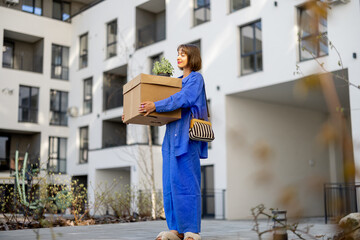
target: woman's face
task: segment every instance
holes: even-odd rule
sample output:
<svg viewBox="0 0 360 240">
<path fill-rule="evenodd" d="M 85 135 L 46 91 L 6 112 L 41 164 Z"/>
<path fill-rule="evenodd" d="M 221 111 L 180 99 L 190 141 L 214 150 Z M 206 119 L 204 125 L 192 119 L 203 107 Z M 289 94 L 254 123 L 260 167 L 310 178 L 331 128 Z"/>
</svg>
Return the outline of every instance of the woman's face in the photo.
<svg viewBox="0 0 360 240">
<path fill-rule="evenodd" d="M 183 69 L 184 67 L 185 69 L 188 64 L 188 57 L 186 53 L 181 49 L 179 49 L 177 59 L 178 67 L 182 69 Z"/>
</svg>

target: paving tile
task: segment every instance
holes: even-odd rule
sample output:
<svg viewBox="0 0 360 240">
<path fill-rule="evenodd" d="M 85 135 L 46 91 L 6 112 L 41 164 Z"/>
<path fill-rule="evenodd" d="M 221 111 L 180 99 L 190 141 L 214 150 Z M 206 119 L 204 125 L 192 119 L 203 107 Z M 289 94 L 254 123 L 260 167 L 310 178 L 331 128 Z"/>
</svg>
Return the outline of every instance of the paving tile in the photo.
<svg viewBox="0 0 360 240">
<path fill-rule="evenodd" d="M 126 223 L 68 227 L 60 227 L 52 228 L 57 240 L 73 239 L 78 240 L 153 240 L 161 230 L 167 229 L 165 221 L 150 221 L 146 222 Z M 203 240 L 247 240 L 258 239 L 256 233 L 252 230 L 253 222 L 249 220 L 230 221 L 226 220 L 202 220 L 202 231 L 201 235 Z M 323 219 L 302 219 L 298 229 L 303 229 L 307 226 L 312 225 L 309 232 L 313 235 L 325 235 L 331 237 L 337 232 L 335 225 L 329 224 L 325 225 Z M 29 229 L 27 230 L 5 231 L 0 231 L 0 240 L 37 240 L 34 230 Z M 39 229 L 40 240 L 52 240 L 51 229 Z M 271 227 L 271 223 L 262 220 L 259 225 L 263 228 Z M 299 239 L 294 235 L 289 233 L 289 240 L 294 239 Z M 271 239 L 271 234 L 267 234 L 263 239 Z"/>
</svg>

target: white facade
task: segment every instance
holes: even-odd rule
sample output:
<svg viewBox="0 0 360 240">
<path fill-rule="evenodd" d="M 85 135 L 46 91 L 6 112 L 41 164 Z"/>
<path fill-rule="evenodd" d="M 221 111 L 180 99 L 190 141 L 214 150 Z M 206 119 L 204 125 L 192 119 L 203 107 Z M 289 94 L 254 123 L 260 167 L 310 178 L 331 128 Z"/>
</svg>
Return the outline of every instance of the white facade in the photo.
<svg viewBox="0 0 360 240">
<path fill-rule="evenodd" d="M 201 161 L 202 165 L 214 166 L 213 178 L 215 190 L 226 190 L 225 201 L 225 218 L 230 219 L 251 218 L 250 209 L 261 203 L 269 207 L 286 208 L 291 215 L 300 209 L 305 216 L 323 216 L 323 182 L 343 182 L 342 152 L 335 146 L 321 146 L 317 141 L 320 130 L 329 117 L 329 111 L 319 92 L 311 93 L 306 101 L 298 101 L 293 94 L 301 76 L 294 74 L 297 64 L 305 76 L 319 72 L 319 64 L 314 60 L 299 62 L 299 49 L 297 39 L 297 7 L 303 4 L 304 0 L 278 1 L 276 7 L 274 1 L 252 0 L 250 6 L 229 14 L 230 0 L 211 0 L 211 20 L 198 26 L 193 24 L 193 1 L 166 0 L 164 5 L 159 0 L 145 1 L 106 0 L 75 16 L 70 24 L 40 17 L 0 7 L 0 18 L 12 21 L 0 21 L 0 39 L 6 29 L 44 38 L 44 74 L 31 73 L 1 68 L 0 73 L 1 89 L 5 86 L 15 90 L 13 95 L 0 94 L 0 103 L 1 129 L 41 132 L 41 160 L 46 162 L 48 151 L 46 147 L 49 135 L 68 137 L 67 160 L 67 173 L 71 176 L 87 176 L 90 201 L 94 201 L 91 186 L 122 175 L 124 184 L 140 185 L 145 181 L 141 168 L 143 154 L 148 154 L 146 132 L 146 126 L 127 125 L 127 146 L 104 147 L 103 132 L 104 121 L 118 122 L 122 114 L 122 107 L 103 111 L 103 84 L 104 72 L 125 73 L 128 81 L 141 73 L 150 73 L 150 58 L 161 53 L 175 66 L 178 45 L 200 40 L 203 63 L 202 73 L 206 83 L 207 96 L 211 101 L 211 119 L 216 137 L 209 150 L 209 159 Z M 350 28 L 360 20 L 359 1 L 351 1 L 346 4 L 334 5 L 328 14 L 327 23 L 328 38 L 341 54 L 344 67 L 350 82 L 360 86 L 358 58 L 353 58 L 353 53 L 360 54 L 360 33 Z M 262 71 L 241 76 L 241 57 L 240 27 L 261 19 L 262 29 Z M 136 18 L 136 7 L 158 12 L 166 8 L 166 39 L 136 50 L 137 33 Z M 354 145 L 353 152 L 356 166 L 360 165 L 360 90 L 336 79 L 337 90 L 349 124 Z M 69 91 L 69 107 L 78 107 L 80 115 L 76 117 L 69 117 L 69 128 L 48 126 L 49 88 Z M 39 124 L 22 124 L 17 122 L 17 112 L 8 109 L 18 109 L 18 84 L 40 86 Z M 70 82 L 50 79 L 51 42 L 70 47 Z M 112 20 L 117 20 L 117 56 L 106 59 L 106 26 Z M 89 126 L 89 152 L 88 163 L 79 164 L 79 128 Z M 92 77 L 92 113 L 83 115 L 83 81 Z M 88 66 L 79 70 L 80 35 L 88 32 Z M 329 47 L 329 55 L 317 59 L 331 72 L 341 70 L 336 52 Z M 161 187 L 161 146 L 154 146 L 155 169 L 157 186 Z M 215 217 L 223 217 L 222 195 L 215 195 Z M 279 200 L 286 190 L 296 196 L 289 205 L 282 204 Z M 161 142 L 166 127 L 161 127 L 159 137 Z M 174 76 L 181 76 L 181 71 L 176 69 Z M 256 155 L 258 151 L 265 151 L 265 155 Z M 295 203 L 299 209 L 292 208 Z"/>
<path fill-rule="evenodd" d="M 49 137 L 57 137 L 68 138 L 69 134 L 69 128 L 61 126 L 52 126 L 49 124 L 50 114 L 50 89 L 70 92 L 70 85 L 69 81 L 64 81 L 51 78 L 51 60 L 52 44 L 57 44 L 70 47 L 71 43 L 72 28 L 70 24 L 48 18 L 41 17 L 4 7 L 0 7 L 0 34 L 1 44 L 3 44 L 5 30 L 43 39 L 43 51 L 42 72 L 40 73 L 1 67 L 0 70 L 0 116 L 1 120 L 0 125 L 1 132 L 13 135 L 10 149 L 11 158 L 14 158 L 16 146 L 18 143 L 21 156 L 25 155 L 27 144 L 26 136 L 33 136 L 29 138 L 30 146 L 30 152 L 39 157 L 42 167 L 46 167 L 49 151 Z M 19 97 L 19 89 L 20 85 L 39 88 L 38 123 L 18 122 Z M 9 171 L 0 172 L 0 177 L 9 178 Z M 26 37 L 18 40 L 26 41 Z M 13 92 L 9 95 L 7 89 Z M 58 176 L 60 181 L 64 177 Z"/>
</svg>

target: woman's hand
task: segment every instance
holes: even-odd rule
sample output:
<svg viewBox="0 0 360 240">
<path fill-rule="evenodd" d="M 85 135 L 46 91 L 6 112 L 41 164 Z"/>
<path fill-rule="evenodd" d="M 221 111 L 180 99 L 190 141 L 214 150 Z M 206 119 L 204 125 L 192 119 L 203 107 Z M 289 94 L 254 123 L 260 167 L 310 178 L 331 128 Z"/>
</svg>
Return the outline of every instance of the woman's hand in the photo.
<svg viewBox="0 0 360 240">
<path fill-rule="evenodd" d="M 154 102 L 148 101 L 146 101 L 141 103 L 139 109 L 139 113 L 145 113 L 144 117 L 145 116 L 146 116 L 150 114 L 150 113 L 155 111 L 156 109 Z"/>
<path fill-rule="evenodd" d="M 122 121 L 124 124 L 125 115 L 122 115 Z M 127 123 L 126 123 L 127 125 L 129 124 Z"/>
</svg>

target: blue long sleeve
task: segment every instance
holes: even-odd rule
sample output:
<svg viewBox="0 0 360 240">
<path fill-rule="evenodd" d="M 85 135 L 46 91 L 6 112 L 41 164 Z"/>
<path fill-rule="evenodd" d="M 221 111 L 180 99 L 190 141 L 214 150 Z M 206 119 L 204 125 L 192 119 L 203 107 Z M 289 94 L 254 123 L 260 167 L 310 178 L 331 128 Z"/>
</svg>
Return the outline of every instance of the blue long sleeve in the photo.
<svg viewBox="0 0 360 240">
<path fill-rule="evenodd" d="M 203 89 L 204 83 L 203 79 L 201 74 L 193 74 L 183 83 L 183 87 L 180 92 L 176 93 L 168 98 L 155 102 L 156 112 L 167 112 L 175 110 L 181 108 L 188 108 L 192 107 L 200 96 Z"/>
</svg>

